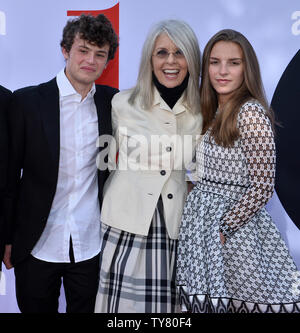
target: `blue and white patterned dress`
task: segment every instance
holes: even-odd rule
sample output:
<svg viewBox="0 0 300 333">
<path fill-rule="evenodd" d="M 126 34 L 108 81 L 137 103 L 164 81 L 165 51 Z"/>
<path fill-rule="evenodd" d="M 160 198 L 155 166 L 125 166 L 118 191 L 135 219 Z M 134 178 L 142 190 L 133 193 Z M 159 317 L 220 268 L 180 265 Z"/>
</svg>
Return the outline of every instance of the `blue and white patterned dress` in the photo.
<svg viewBox="0 0 300 333">
<path fill-rule="evenodd" d="M 235 141 L 233 147 L 227 148 L 217 145 L 208 130 L 197 147 L 196 155 L 197 169 L 197 183 L 188 196 L 185 204 L 179 238 L 177 266 L 177 282 L 182 310 L 194 312 L 300 312 L 300 292 L 294 288 L 299 273 L 278 230 L 264 206 L 272 195 L 274 187 L 275 169 L 275 147 L 273 134 L 270 122 L 262 106 L 257 101 L 249 101 L 241 107 L 238 117 L 239 139 Z M 223 246 L 220 241 L 220 231 L 225 235 L 226 241 Z"/>
</svg>

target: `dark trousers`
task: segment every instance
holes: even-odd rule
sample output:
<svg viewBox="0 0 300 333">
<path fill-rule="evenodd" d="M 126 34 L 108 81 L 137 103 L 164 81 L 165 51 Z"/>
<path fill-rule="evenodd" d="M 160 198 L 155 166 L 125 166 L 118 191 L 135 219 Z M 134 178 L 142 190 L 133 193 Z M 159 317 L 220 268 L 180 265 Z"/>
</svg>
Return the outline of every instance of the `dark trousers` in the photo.
<svg viewBox="0 0 300 333">
<path fill-rule="evenodd" d="M 99 266 L 99 254 L 95 257 L 88 260 L 76 263 L 73 262 L 69 263 L 51 263 L 39 260 L 31 256 L 15 266 L 16 290 L 16 295 L 19 308 L 22 313 L 58 313 L 58 300 L 60 293 L 61 283 L 63 282 L 67 306 L 66 313 L 90 313 L 94 312 L 95 301 L 98 288 Z"/>
</svg>

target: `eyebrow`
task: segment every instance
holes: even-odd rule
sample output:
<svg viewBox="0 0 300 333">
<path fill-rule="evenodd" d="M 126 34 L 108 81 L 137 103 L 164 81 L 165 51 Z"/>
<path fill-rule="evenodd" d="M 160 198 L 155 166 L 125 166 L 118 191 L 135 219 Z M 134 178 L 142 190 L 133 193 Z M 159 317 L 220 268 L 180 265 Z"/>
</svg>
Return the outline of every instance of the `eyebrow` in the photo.
<svg viewBox="0 0 300 333">
<path fill-rule="evenodd" d="M 98 53 L 108 54 L 108 52 L 104 50 L 96 50 L 97 54 Z M 79 45 L 80 48 L 85 48 L 83 49 L 91 50 L 88 46 L 84 45 Z"/>
<path fill-rule="evenodd" d="M 108 54 L 108 51 L 102 50 L 99 50 L 95 52 L 99 53 Z"/>
<path fill-rule="evenodd" d="M 233 60 L 244 60 L 241 58 L 229 58 L 228 60 L 232 61 Z M 219 58 L 215 57 L 210 57 L 210 59 L 214 59 L 219 60 Z"/>
<path fill-rule="evenodd" d="M 161 46 L 159 46 L 153 50 L 167 50 L 168 52 L 169 49 L 165 47 Z M 180 50 L 180 48 L 176 47 L 175 49 L 176 51 Z"/>
</svg>

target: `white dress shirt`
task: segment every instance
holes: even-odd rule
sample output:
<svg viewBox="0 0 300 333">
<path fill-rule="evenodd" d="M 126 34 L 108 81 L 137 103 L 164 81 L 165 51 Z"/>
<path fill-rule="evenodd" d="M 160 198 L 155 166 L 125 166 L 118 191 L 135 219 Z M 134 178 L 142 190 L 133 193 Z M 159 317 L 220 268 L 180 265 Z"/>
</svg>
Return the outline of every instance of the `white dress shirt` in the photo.
<svg viewBox="0 0 300 333">
<path fill-rule="evenodd" d="M 56 191 L 46 226 L 39 240 L 32 251 L 32 255 L 37 258 L 49 262 L 70 262 L 69 253 L 70 235 L 72 239 L 75 262 L 79 262 L 93 257 L 99 253 L 101 244 L 100 235 L 100 211 L 98 197 L 98 186 L 96 160 L 98 151 L 96 144 L 98 134 L 98 120 L 96 107 L 94 102 L 95 84 L 83 101 L 81 95 L 77 93 L 62 70 L 56 77 L 59 90 L 60 110 L 60 152 L 58 178 Z"/>
</svg>

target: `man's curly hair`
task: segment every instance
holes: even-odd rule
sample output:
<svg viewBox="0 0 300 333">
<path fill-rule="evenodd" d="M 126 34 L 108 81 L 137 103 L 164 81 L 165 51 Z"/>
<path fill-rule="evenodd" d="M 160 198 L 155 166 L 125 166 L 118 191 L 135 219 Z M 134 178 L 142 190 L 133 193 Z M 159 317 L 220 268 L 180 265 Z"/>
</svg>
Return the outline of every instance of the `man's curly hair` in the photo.
<svg viewBox="0 0 300 333">
<path fill-rule="evenodd" d="M 118 45 L 118 37 L 113 28 L 111 22 L 107 19 L 105 15 L 100 14 L 96 17 L 90 15 L 86 15 L 82 14 L 80 17 L 72 20 L 69 20 L 64 28 L 62 40 L 60 44 L 68 53 L 71 49 L 74 41 L 74 39 L 78 33 L 79 37 L 87 41 L 92 44 L 102 47 L 107 44 L 111 47 L 109 49 L 108 60 L 113 59 Z"/>
</svg>

